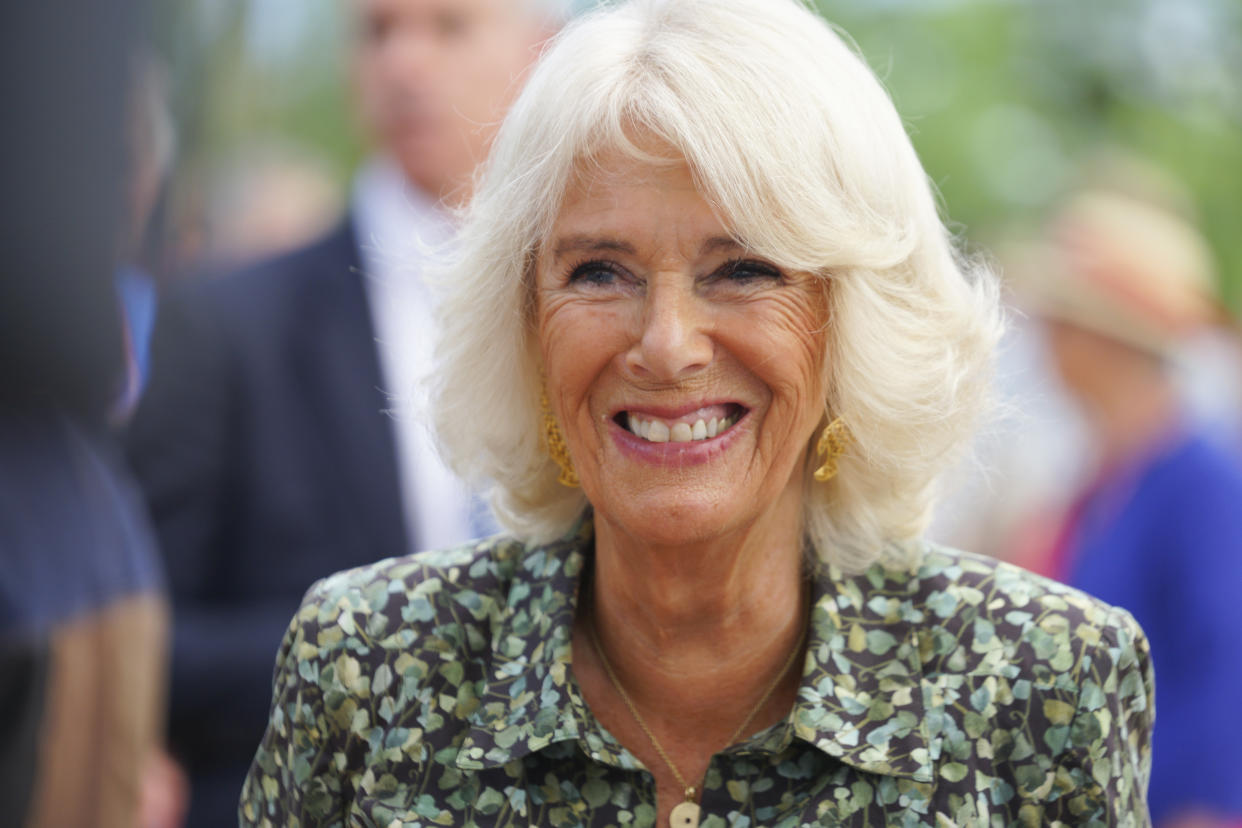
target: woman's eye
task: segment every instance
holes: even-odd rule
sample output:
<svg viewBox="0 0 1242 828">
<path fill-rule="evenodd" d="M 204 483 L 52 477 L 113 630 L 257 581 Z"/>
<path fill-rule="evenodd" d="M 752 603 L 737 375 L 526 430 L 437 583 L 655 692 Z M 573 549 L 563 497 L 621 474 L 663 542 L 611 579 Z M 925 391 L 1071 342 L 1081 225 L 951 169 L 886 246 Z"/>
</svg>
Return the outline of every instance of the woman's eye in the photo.
<svg viewBox="0 0 1242 828">
<path fill-rule="evenodd" d="M 613 284 L 625 276 L 625 272 L 614 263 L 601 261 L 589 261 L 576 266 L 569 273 L 568 281 L 570 285 L 578 284 L 587 286 L 594 285 L 604 286 Z"/>
<path fill-rule="evenodd" d="M 713 274 L 714 278 L 718 279 L 744 283 L 762 280 L 779 280 L 782 276 L 781 270 L 774 266 L 757 260 L 733 260 L 726 263 Z"/>
</svg>

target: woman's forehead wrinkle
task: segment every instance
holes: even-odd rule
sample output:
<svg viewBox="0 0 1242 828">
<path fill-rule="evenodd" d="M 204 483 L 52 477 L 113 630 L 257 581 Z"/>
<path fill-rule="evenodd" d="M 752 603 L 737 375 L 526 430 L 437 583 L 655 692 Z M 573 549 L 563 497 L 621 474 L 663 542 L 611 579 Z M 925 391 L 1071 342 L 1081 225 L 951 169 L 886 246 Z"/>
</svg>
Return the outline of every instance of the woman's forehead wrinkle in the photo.
<svg viewBox="0 0 1242 828">
<path fill-rule="evenodd" d="M 584 234 L 575 234 L 558 239 L 553 249 L 553 260 L 559 260 L 570 254 L 586 252 L 615 252 L 633 255 L 636 251 L 632 244 L 624 240 L 603 236 L 592 236 Z"/>
<path fill-rule="evenodd" d="M 702 242 L 699 252 L 701 256 L 706 256 L 717 253 L 728 253 L 746 250 L 744 246 L 731 236 L 724 235 L 710 236 Z"/>
<path fill-rule="evenodd" d="M 603 159 L 587 174 L 580 175 L 571 188 L 558 221 L 563 233 L 552 238 L 551 251 L 553 262 L 573 253 L 590 252 L 636 255 L 641 252 L 675 255 L 686 260 L 701 259 L 716 255 L 735 253 L 746 248 L 721 223 L 715 211 L 694 209 L 687 212 L 685 194 L 692 194 L 701 206 L 707 206 L 685 166 L 657 167 L 623 156 L 614 155 Z M 640 208 L 633 200 L 633 195 L 649 193 L 654 190 L 667 193 L 668 197 L 653 207 L 648 201 Z M 657 221 L 651 221 L 653 209 L 662 214 Z"/>
</svg>

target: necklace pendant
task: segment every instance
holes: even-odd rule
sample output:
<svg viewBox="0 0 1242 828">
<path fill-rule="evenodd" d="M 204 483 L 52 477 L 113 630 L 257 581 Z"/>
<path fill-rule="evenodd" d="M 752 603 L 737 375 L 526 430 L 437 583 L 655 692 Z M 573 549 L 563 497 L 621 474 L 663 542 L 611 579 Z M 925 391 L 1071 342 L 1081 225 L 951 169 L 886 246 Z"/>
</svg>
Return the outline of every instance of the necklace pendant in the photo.
<svg viewBox="0 0 1242 828">
<path fill-rule="evenodd" d="M 698 828 L 700 816 L 700 807 L 696 802 L 686 801 L 680 803 L 673 808 L 670 817 L 670 828 Z"/>
</svg>

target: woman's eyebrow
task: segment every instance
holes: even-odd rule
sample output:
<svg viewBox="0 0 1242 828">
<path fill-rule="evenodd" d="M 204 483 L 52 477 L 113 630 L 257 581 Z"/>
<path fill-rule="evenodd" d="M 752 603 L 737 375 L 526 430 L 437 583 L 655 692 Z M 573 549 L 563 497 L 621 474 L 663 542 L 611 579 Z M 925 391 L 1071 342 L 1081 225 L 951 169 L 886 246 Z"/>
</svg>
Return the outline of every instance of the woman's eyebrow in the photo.
<svg viewBox="0 0 1242 828">
<path fill-rule="evenodd" d="M 592 252 L 618 252 L 634 255 L 635 247 L 628 242 L 610 237 L 601 237 L 585 235 L 574 235 L 558 239 L 553 249 L 553 260 L 558 260 L 571 253 Z M 700 246 L 700 255 L 741 250 L 745 247 L 735 239 L 726 235 L 709 237 Z"/>
<path fill-rule="evenodd" d="M 715 253 L 739 251 L 745 249 L 744 245 L 740 244 L 736 239 L 726 235 L 714 236 L 707 239 L 700 245 L 700 255 L 706 255 Z"/>
<path fill-rule="evenodd" d="M 553 249 L 553 260 L 558 260 L 570 253 L 593 252 L 618 252 L 632 255 L 636 252 L 634 246 L 628 242 L 614 238 L 583 235 L 574 235 L 559 239 Z"/>
</svg>

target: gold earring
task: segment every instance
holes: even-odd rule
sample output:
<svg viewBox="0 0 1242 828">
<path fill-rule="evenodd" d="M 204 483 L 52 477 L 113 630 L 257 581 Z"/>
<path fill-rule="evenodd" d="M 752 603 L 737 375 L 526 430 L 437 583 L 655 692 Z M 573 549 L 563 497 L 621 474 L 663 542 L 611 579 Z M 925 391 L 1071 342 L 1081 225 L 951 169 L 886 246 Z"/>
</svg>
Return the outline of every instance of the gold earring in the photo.
<svg viewBox="0 0 1242 828">
<path fill-rule="evenodd" d="M 550 456 L 560 469 L 558 482 L 567 487 L 576 488 L 581 484 L 574 468 L 567 444 L 551 409 L 546 389 L 541 392 L 541 413 L 546 446 Z"/>
<path fill-rule="evenodd" d="M 837 460 L 844 452 L 851 440 L 851 435 L 847 426 L 841 418 L 837 417 L 830 422 L 822 431 L 816 446 L 816 452 L 818 456 L 824 458 L 822 463 L 815 471 L 813 476 L 816 481 L 825 482 L 833 478 L 838 473 Z"/>
</svg>

